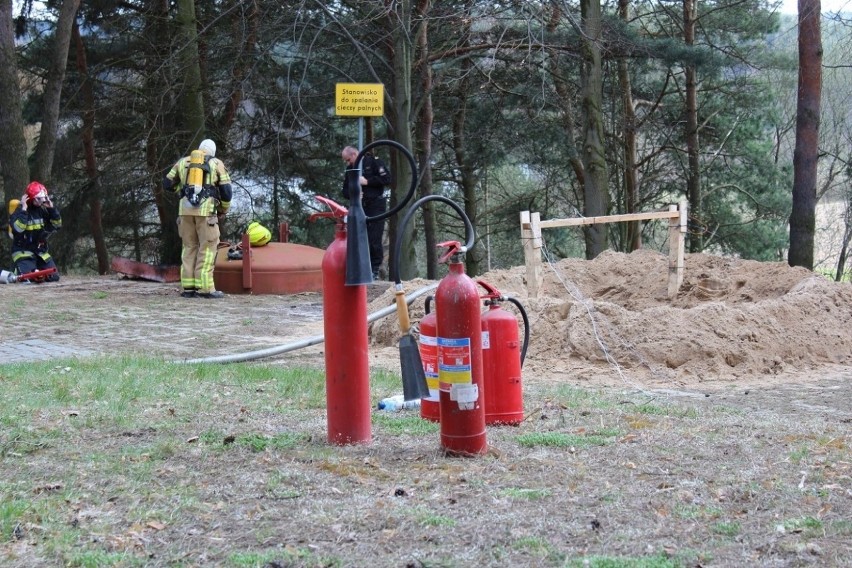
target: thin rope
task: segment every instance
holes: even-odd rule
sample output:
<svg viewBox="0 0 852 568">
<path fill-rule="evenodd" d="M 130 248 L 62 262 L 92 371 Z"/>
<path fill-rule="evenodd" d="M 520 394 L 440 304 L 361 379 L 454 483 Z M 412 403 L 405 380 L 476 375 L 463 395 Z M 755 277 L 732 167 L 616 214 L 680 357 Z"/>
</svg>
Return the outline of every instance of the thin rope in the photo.
<svg viewBox="0 0 852 568">
<path fill-rule="evenodd" d="M 630 387 L 650 397 L 657 397 L 659 393 L 652 393 L 639 383 L 628 378 L 619 363 L 611 353 L 599 331 L 598 324 L 595 314 L 601 315 L 594 308 L 593 302 L 585 297 L 576 285 L 568 279 L 564 278 L 556 266 L 546 245 L 542 238 L 541 245 L 542 253 L 547 264 L 557 279 L 561 283 L 572 298 L 584 308 L 591 324 L 594 337 L 606 360 L 615 371 L 621 380 Z M 611 335 L 615 336 L 630 353 L 634 354 L 641 364 L 647 367 L 651 372 L 656 374 L 650 363 L 617 333 L 614 326 L 610 322 L 609 327 Z"/>
</svg>

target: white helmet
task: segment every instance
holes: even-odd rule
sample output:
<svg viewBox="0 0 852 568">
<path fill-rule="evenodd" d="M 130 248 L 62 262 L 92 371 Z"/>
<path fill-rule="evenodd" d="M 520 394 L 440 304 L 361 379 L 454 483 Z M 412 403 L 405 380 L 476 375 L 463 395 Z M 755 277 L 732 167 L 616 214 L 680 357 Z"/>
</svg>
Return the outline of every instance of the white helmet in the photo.
<svg viewBox="0 0 852 568">
<path fill-rule="evenodd" d="M 215 157 L 216 151 L 216 145 L 214 141 L 210 139 L 205 139 L 199 144 L 199 149 L 205 152 L 206 155 L 210 157 Z"/>
</svg>

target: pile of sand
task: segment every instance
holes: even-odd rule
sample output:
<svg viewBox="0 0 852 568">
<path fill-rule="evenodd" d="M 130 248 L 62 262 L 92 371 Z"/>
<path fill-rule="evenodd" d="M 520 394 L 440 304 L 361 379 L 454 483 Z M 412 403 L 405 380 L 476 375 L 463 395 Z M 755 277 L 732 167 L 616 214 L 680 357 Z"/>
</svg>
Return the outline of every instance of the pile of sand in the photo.
<svg viewBox="0 0 852 568">
<path fill-rule="evenodd" d="M 606 252 L 592 261 L 566 259 L 544 269 L 545 284 L 537 299 L 528 298 L 524 267 L 491 271 L 480 278 L 506 295 L 514 296 L 524 305 L 530 324 L 530 342 L 523 372 L 590 381 L 603 374 L 615 374 L 623 380 L 684 385 L 702 382 L 770 379 L 781 374 L 798 374 L 824 366 L 852 363 L 852 287 L 847 283 L 835 283 L 801 268 L 791 268 L 787 264 L 739 260 L 703 254 L 686 255 L 684 282 L 673 301 L 667 297 L 668 257 L 654 251 L 642 250 L 630 254 Z M 390 316 L 371 325 L 371 341 L 377 345 L 396 345 L 399 335 L 397 318 Z M 394 302 L 390 290 L 370 303 L 370 313 Z M 417 299 L 410 309 L 413 323 L 423 317 L 423 299 Z M 408 293 L 430 282 L 421 280 L 404 283 Z M 504 309 L 518 311 L 507 302 Z"/>
</svg>

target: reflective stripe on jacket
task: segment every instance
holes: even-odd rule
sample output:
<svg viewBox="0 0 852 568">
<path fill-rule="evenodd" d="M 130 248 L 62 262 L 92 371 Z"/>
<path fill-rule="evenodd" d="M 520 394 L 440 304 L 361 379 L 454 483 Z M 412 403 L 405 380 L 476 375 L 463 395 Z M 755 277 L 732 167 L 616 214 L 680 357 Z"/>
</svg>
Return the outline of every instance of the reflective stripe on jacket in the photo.
<svg viewBox="0 0 852 568">
<path fill-rule="evenodd" d="M 206 216 L 226 213 L 230 205 L 232 194 L 230 183 L 230 177 L 222 161 L 216 158 L 210 158 L 207 163 L 210 172 L 205 172 L 204 187 L 213 189 L 213 193 L 218 193 L 218 197 L 214 195 L 203 198 L 198 207 L 193 207 L 185 196 L 181 198 L 178 215 Z M 186 156 L 177 161 L 165 177 L 172 183 L 171 190 L 178 194 L 185 184 L 190 157 Z"/>
<path fill-rule="evenodd" d="M 25 212 L 20 204 L 10 217 L 10 225 L 13 239 L 12 248 L 13 260 L 32 254 L 42 255 L 47 253 L 47 240 L 48 235 L 60 229 L 62 224 L 59 208 L 47 208 L 30 205 Z"/>
</svg>

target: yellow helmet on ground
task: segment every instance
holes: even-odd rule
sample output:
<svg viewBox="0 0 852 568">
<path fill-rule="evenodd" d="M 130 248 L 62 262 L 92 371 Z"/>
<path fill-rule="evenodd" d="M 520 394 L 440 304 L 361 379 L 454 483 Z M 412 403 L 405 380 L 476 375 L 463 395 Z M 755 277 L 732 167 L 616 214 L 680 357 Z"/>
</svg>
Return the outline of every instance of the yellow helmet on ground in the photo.
<svg viewBox="0 0 852 568">
<path fill-rule="evenodd" d="M 269 230 L 258 222 L 254 222 L 250 223 L 246 231 L 249 236 L 250 244 L 252 246 L 263 246 L 270 242 L 272 236 Z"/>
</svg>

